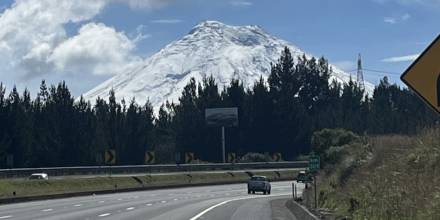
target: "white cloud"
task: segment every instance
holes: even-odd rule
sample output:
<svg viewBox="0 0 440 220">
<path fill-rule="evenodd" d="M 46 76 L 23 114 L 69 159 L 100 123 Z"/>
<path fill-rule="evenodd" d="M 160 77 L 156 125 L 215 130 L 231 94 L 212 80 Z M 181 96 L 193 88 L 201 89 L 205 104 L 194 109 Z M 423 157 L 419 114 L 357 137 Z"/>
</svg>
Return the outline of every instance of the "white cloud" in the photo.
<svg viewBox="0 0 440 220">
<path fill-rule="evenodd" d="M 117 2 L 123 4 L 127 4 L 132 8 L 141 8 L 152 9 L 161 7 L 175 0 L 55 0 L 17 0 L 0 15 L 0 76 L 13 73 L 19 78 L 30 78 L 46 74 L 54 74 L 73 73 L 78 70 L 90 74 L 115 74 L 139 62 L 140 58 L 134 54 L 136 43 L 151 36 L 142 32 L 142 28 L 137 31 L 137 36 L 129 37 L 123 32 L 118 31 L 101 23 L 97 24 L 90 21 L 102 11 L 106 5 Z M 68 36 L 64 26 L 69 23 L 79 23 L 83 24 L 77 35 Z"/>
<path fill-rule="evenodd" d="M 66 70 L 75 72 L 90 71 L 94 74 L 100 75 L 103 74 L 113 74 L 120 73 L 131 67 L 141 60 L 140 58 L 132 55 L 131 53 L 135 48 L 136 46 L 132 40 L 128 38 L 123 32 L 117 32 L 114 28 L 108 27 L 101 23 L 89 23 L 83 26 L 82 26 L 77 35 L 63 42 L 56 47 L 48 60 L 49 62 L 53 62 L 57 70 L 62 71 Z"/>
<path fill-rule="evenodd" d="M 416 7 L 434 8 L 439 9 L 440 7 L 440 0 L 370 0 L 372 1 L 383 5 L 387 4 L 397 6 L 395 5 L 414 9 L 412 8 L 418 6 Z"/>
<path fill-rule="evenodd" d="M 171 3 L 175 2 L 175 0 L 110 0 L 112 1 L 119 2 L 127 4 L 132 8 L 137 9 L 141 8 L 140 9 L 144 8 L 153 9 L 157 8 L 162 7 Z"/>
<path fill-rule="evenodd" d="M 334 62 L 334 65 L 343 70 L 349 72 L 347 71 L 351 71 L 355 69 L 356 67 L 356 63 L 354 61 L 346 60 L 344 61 L 342 61 Z"/>
<path fill-rule="evenodd" d="M 396 23 L 396 19 L 391 17 L 385 17 L 384 20 L 385 23 L 394 24 Z"/>
<path fill-rule="evenodd" d="M 407 21 L 411 18 L 411 15 L 407 13 L 404 14 L 400 16 L 394 17 L 385 17 L 384 20 L 385 23 L 393 24 L 400 23 Z"/>
<path fill-rule="evenodd" d="M 151 23 L 166 24 L 175 24 L 183 22 L 183 20 L 177 19 L 157 19 L 159 20 L 154 20 L 150 21 Z"/>
<path fill-rule="evenodd" d="M 406 12 L 403 16 L 402 14 L 401 20 L 404 21 L 409 20 L 411 17 L 411 15 L 407 13 Z"/>
<path fill-rule="evenodd" d="M 408 62 L 416 60 L 418 58 L 419 54 L 413 54 L 411 55 L 401 56 L 391 57 L 385 58 L 380 61 L 385 62 L 392 62 L 390 63 L 397 62 Z"/>
<path fill-rule="evenodd" d="M 253 4 L 252 2 L 243 0 L 234 0 L 236 1 L 231 1 L 230 4 L 234 6 L 241 7 L 252 6 Z"/>
</svg>

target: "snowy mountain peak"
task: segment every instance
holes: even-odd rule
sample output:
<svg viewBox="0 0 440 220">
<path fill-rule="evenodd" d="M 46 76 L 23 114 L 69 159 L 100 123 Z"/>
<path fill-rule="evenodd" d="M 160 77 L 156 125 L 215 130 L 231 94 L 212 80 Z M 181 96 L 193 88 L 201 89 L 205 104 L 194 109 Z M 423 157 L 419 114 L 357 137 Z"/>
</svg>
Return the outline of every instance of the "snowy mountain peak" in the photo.
<svg viewBox="0 0 440 220">
<path fill-rule="evenodd" d="M 107 99 L 109 91 L 113 88 L 119 101 L 123 98 L 128 100 L 134 97 L 140 103 L 145 103 L 148 99 L 157 111 L 159 106 L 167 100 L 177 102 L 183 88 L 192 77 L 201 82 L 204 76 L 212 75 L 219 84 L 220 89 L 234 78 L 241 80 L 245 86 L 251 86 L 260 76 L 267 77 L 270 72 L 270 64 L 276 62 L 285 46 L 289 47 L 294 56 L 305 54 L 309 57 L 311 56 L 290 43 L 272 36 L 256 25 L 236 26 L 227 25 L 217 21 L 203 21 L 192 28 L 190 32 L 179 40 L 172 42 L 131 71 L 117 75 L 84 94 L 84 98 L 93 102 L 99 97 Z M 331 80 L 335 79 L 340 82 L 346 82 L 350 81 L 350 75 L 332 66 L 334 73 Z M 375 86 L 366 82 L 366 92 L 371 92 Z"/>
</svg>

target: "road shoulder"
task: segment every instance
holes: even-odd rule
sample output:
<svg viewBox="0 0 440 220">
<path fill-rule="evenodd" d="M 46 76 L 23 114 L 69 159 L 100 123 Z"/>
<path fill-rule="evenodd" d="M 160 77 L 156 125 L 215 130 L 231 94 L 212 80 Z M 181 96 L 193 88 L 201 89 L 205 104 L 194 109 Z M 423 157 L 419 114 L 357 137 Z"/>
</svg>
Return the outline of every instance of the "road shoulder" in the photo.
<svg viewBox="0 0 440 220">
<path fill-rule="evenodd" d="M 279 199 L 271 200 L 270 205 L 271 203 L 272 215 L 272 219 L 275 220 L 297 220 L 297 219 L 293 214 L 287 207 L 286 204 L 289 200 L 289 198 L 282 198 L 284 199 Z"/>
</svg>

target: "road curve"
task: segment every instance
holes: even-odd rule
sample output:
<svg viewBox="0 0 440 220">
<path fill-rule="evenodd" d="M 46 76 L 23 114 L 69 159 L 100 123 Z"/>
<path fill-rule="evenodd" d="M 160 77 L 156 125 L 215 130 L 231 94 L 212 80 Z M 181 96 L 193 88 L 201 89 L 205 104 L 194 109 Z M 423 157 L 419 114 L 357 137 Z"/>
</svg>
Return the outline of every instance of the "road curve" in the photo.
<svg viewBox="0 0 440 220">
<path fill-rule="evenodd" d="M 200 220 L 204 219 L 215 220 L 243 220 L 250 219 L 255 220 L 272 219 L 271 200 L 290 197 L 291 193 L 291 182 L 272 182 L 272 195 L 247 195 L 246 184 L 237 184 L 181 188 L 110 194 L 31 202 L 5 205 L 0 206 L 0 219 L 16 220 L 33 219 L 47 219 L 51 220 L 70 219 L 75 220 L 82 219 L 86 220 L 99 219 L 111 220 L 130 219 L 173 220 Z M 303 185 L 299 185 L 299 192 L 303 189 Z"/>
</svg>

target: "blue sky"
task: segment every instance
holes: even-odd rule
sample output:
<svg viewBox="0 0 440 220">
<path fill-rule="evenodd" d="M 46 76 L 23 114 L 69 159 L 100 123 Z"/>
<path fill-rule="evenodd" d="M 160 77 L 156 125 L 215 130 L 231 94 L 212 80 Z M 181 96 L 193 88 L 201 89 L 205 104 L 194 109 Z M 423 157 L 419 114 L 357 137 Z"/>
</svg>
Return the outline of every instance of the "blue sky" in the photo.
<svg viewBox="0 0 440 220">
<path fill-rule="evenodd" d="M 315 56 L 324 56 L 344 70 L 356 69 L 355 63 L 358 53 L 362 53 L 364 68 L 388 72 L 388 74 L 365 71 L 365 79 L 376 84 L 382 76 L 388 75 L 391 81 L 401 84 L 399 76 L 410 64 L 413 59 L 439 34 L 440 14 L 440 0 L 309 0 L 305 1 L 293 0 L 95 0 L 84 1 L 24 0 L 15 3 L 11 0 L 0 0 L 0 24 L 7 28 L 0 29 L 0 78 L 10 89 L 15 83 L 19 88 L 28 87 L 32 91 L 36 90 L 41 79 L 46 79 L 50 82 L 66 80 L 76 96 L 92 88 L 101 82 L 139 62 L 171 42 L 183 36 L 197 23 L 204 20 L 217 20 L 230 25 L 259 25 L 268 32 L 292 43 Z M 107 44 L 113 43 L 106 52 L 97 51 L 97 46 L 91 45 L 97 39 L 108 39 Z M 30 11 L 34 14 L 27 19 L 23 18 L 23 13 Z M 103 58 L 94 57 L 100 54 L 115 54 Z M 114 66 L 106 67 L 104 63 L 114 63 Z M 29 9 L 37 3 L 42 7 Z M 25 28 L 16 30 L 17 23 Z M 82 56 L 91 58 L 87 60 L 81 59 Z M 46 19 L 49 15 L 54 18 Z M 28 34 L 28 38 L 21 36 Z M 54 24 L 48 25 L 52 20 Z"/>
</svg>

